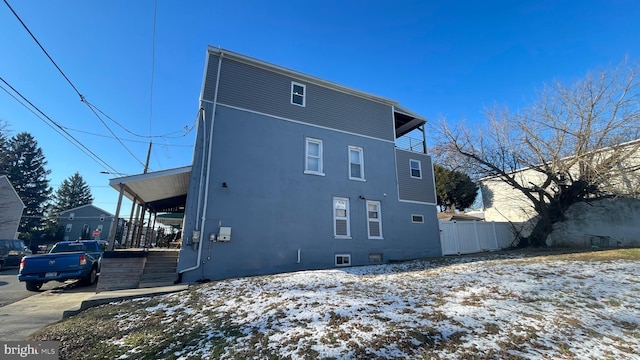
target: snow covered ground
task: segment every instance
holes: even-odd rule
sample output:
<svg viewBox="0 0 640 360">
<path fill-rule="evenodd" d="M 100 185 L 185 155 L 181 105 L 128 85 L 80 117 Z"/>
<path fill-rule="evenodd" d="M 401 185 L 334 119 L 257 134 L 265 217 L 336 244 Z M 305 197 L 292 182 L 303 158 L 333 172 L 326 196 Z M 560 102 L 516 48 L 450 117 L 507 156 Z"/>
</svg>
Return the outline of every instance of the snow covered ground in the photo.
<svg viewBox="0 0 640 360">
<path fill-rule="evenodd" d="M 640 262 L 626 260 L 600 261 L 557 260 L 553 257 L 529 258 L 492 256 L 493 258 L 449 258 L 438 261 L 417 261 L 399 264 L 304 272 L 223 281 L 201 285 L 181 293 L 137 300 L 113 305 L 123 308 L 116 316 L 118 336 L 109 340 L 109 346 L 117 348 L 121 359 L 137 359 L 140 355 L 155 351 L 158 358 L 288 358 L 385 359 L 389 358 L 446 359 L 466 358 L 559 359 L 640 359 Z"/>
</svg>

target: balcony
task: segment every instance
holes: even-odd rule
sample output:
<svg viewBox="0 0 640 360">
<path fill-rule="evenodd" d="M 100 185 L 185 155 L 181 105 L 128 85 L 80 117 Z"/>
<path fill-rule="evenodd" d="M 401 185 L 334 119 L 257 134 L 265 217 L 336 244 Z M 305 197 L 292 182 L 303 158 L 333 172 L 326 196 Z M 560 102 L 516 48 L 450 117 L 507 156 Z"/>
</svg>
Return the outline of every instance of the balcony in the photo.
<svg viewBox="0 0 640 360">
<path fill-rule="evenodd" d="M 424 140 L 415 138 L 407 135 L 405 135 L 396 139 L 395 142 L 396 147 L 400 149 L 418 153 L 426 153 L 426 144 Z"/>
<path fill-rule="evenodd" d="M 419 153 L 426 153 L 426 147 L 424 129 L 425 119 L 397 105 L 394 110 L 395 133 L 396 137 L 395 143 L 397 148 Z"/>
</svg>

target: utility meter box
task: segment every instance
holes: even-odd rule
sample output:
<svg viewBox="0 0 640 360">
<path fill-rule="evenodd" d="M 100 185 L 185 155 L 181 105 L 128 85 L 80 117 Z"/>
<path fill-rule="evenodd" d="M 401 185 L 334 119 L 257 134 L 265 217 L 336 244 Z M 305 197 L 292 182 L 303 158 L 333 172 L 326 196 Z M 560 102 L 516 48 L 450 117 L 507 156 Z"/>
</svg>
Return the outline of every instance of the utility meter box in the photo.
<svg viewBox="0 0 640 360">
<path fill-rule="evenodd" d="M 218 241 L 221 242 L 226 242 L 230 241 L 231 237 L 231 227 L 220 227 L 219 230 Z"/>
</svg>

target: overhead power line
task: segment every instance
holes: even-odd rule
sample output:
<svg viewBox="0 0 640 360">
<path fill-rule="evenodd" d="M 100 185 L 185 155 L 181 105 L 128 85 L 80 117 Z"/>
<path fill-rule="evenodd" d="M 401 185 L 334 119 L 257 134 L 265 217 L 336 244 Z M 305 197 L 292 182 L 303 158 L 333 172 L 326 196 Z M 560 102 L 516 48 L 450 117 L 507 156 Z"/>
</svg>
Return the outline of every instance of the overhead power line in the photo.
<svg viewBox="0 0 640 360">
<path fill-rule="evenodd" d="M 98 112 L 104 115 L 111 120 L 115 122 L 111 117 L 106 116 L 106 114 L 98 108 L 86 100 L 85 96 L 82 94 L 60 67 L 50 55 L 24 22 L 8 2 L 7 0 L 3 0 L 6 5 L 43 52 L 80 98 L 81 102 L 83 102 L 106 128 L 134 159 L 144 167 L 143 162 L 136 157 L 133 153 L 108 126 L 99 115 Z M 123 126 L 116 122 L 117 125 L 126 130 Z M 155 33 L 155 19 L 154 21 L 154 35 Z M 138 135 L 134 133 L 130 132 L 132 135 Z"/>
<path fill-rule="evenodd" d="M 176 131 L 162 135 L 158 135 L 148 136 L 138 134 L 129 130 L 118 122 L 112 118 L 95 105 L 85 100 L 88 105 L 89 105 L 101 114 L 117 125 L 126 132 L 134 136 L 142 138 L 178 138 L 183 137 L 192 129 L 186 130 L 185 128 L 185 134 L 178 136 L 169 136 L 177 133 L 181 133 L 181 131 Z"/>
<path fill-rule="evenodd" d="M 85 98 L 79 91 L 76 87 L 56 63 L 34 35 L 6 0 L 3 0 L 6 5 L 22 25 L 36 43 L 49 59 L 61 74 L 82 100 Z"/>
<path fill-rule="evenodd" d="M 75 132 L 93 136 L 111 139 L 113 139 L 113 137 L 108 135 L 91 132 L 73 128 L 63 126 L 64 129 Z M 194 146 L 192 145 L 167 144 L 161 144 L 162 146 L 171 147 L 179 147 L 190 148 Z M 147 144 L 147 142 L 142 140 L 126 139 L 122 139 L 123 141 L 136 143 L 143 144 Z"/>
<path fill-rule="evenodd" d="M 154 84 L 155 62 L 155 43 L 156 31 L 157 9 L 157 0 L 155 0 L 154 3 L 153 26 L 152 41 L 152 49 L 151 70 L 150 93 L 150 99 L 149 122 L 149 136 L 152 132 L 152 125 L 153 103 L 153 92 Z"/>
<path fill-rule="evenodd" d="M 0 76 L 0 80 L 24 101 L 29 104 L 31 108 L 26 105 L 0 84 L 0 88 L 12 97 L 31 112 L 38 118 L 61 135 L 65 139 L 70 142 L 95 161 L 109 170 L 113 173 L 121 176 L 126 174 L 121 173 L 116 170 L 72 135 L 63 127 L 58 123 L 52 119 L 29 100 L 3 78 Z M 34 112 L 34 108 L 38 113 Z M 73 141 L 69 140 L 70 137 Z M 42 117 L 46 119 L 45 121 Z"/>
</svg>

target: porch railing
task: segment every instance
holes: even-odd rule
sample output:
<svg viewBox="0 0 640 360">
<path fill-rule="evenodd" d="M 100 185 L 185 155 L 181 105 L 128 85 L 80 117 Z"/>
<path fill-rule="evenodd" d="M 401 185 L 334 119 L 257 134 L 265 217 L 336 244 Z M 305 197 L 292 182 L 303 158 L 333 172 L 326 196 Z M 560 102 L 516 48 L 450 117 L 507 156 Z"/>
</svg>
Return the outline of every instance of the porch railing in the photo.
<svg viewBox="0 0 640 360">
<path fill-rule="evenodd" d="M 410 151 L 418 153 L 426 153 L 426 147 L 424 141 L 421 139 L 419 139 L 408 136 L 405 135 L 396 139 L 395 142 L 396 147 L 401 149 Z"/>
</svg>

